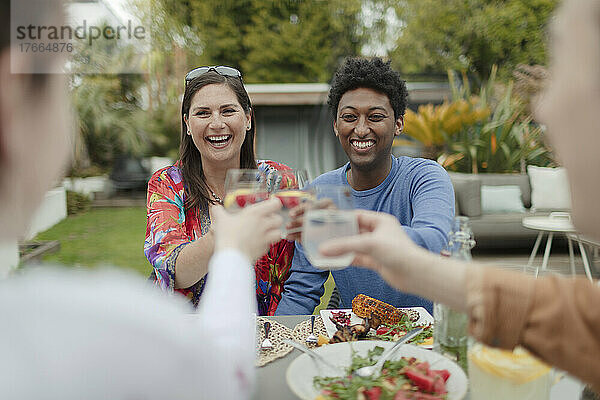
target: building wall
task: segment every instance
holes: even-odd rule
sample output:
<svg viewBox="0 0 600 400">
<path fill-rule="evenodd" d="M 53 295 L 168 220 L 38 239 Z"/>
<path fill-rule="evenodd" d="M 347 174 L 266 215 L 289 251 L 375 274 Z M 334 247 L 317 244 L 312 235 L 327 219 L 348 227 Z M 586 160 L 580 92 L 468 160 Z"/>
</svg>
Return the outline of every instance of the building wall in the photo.
<svg viewBox="0 0 600 400">
<path fill-rule="evenodd" d="M 298 105 L 264 106 L 254 106 L 257 126 L 256 149 L 257 158 L 278 161 L 295 168 L 305 168 L 308 172 L 311 179 L 325 172 L 338 168 L 347 162 L 347 158 L 333 132 L 333 120 L 329 113 L 326 105 Z M 402 155 L 419 156 L 418 143 L 405 135 L 406 142 L 415 142 L 415 146 L 408 146 L 394 147 L 393 153 L 398 156 Z M 416 109 L 418 105 L 414 103 L 409 106 Z"/>
<path fill-rule="evenodd" d="M 347 158 L 333 132 L 332 119 L 328 112 L 326 105 L 297 105 L 293 106 L 255 106 L 255 111 L 257 127 L 256 150 L 258 158 L 269 159 L 281 162 L 295 168 L 305 168 L 308 172 L 311 179 L 325 172 L 336 168 L 347 162 Z"/>
<path fill-rule="evenodd" d="M 61 186 L 48 191 L 39 207 L 33 215 L 27 232 L 25 238 L 27 240 L 31 240 L 40 232 L 42 232 L 50 228 L 67 217 L 66 198 L 66 192 L 64 187 Z"/>
</svg>

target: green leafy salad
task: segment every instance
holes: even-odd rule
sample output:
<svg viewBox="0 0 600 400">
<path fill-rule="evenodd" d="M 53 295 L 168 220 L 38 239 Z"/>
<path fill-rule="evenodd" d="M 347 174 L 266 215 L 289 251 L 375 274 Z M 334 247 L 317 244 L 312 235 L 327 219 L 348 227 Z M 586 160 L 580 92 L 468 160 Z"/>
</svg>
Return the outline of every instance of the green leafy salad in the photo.
<svg viewBox="0 0 600 400">
<path fill-rule="evenodd" d="M 410 341 L 410 343 L 417 344 L 422 344 L 427 341 L 432 341 L 433 331 L 433 325 L 422 325 L 412 321 L 407 315 L 403 315 L 399 323 L 391 326 L 381 325 L 376 329 L 376 333 L 367 336 L 372 339 L 394 341 L 398 340 L 408 332 L 416 328 L 423 328 L 423 331 Z"/>
<path fill-rule="evenodd" d="M 352 362 L 345 377 L 315 377 L 313 383 L 320 392 L 319 400 L 328 400 L 332 399 L 349 400 L 361 399 L 368 400 L 439 400 L 446 399 L 446 382 L 450 375 L 447 370 L 432 370 L 427 362 L 421 362 L 414 357 L 410 358 L 403 357 L 398 360 L 389 360 L 385 362 L 380 375 L 368 377 L 353 376 L 352 372 L 362 367 L 375 364 L 384 350 L 381 346 L 377 346 L 364 357 L 353 353 Z"/>
</svg>

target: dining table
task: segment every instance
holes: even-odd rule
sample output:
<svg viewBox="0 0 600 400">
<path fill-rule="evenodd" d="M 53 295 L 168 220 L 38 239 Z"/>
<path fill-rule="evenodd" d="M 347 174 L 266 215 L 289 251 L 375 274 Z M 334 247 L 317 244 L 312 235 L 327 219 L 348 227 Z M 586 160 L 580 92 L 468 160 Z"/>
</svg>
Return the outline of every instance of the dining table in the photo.
<svg viewBox="0 0 600 400">
<path fill-rule="evenodd" d="M 303 353 L 298 350 L 294 349 L 283 357 L 270 362 L 264 366 L 256 368 L 256 376 L 257 380 L 253 397 L 252 398 L 256 400 L 297 400 L 298 398 L 290 389 L 286 380 L 286 374 L 288 367 L 292 361 Z M 550 400 L 579 400 L 584 386 L 581 382 L 565 373 L 559 381 L 551 387 Z M 285 316 L 263 317 L 264 319 L 275 321 L 291 329 L 300 323 L 310 319 L 310 315 L 293 315 L 291 316 Z M 468 392 L 464 400 L 471 400 Z"/>
</svg>

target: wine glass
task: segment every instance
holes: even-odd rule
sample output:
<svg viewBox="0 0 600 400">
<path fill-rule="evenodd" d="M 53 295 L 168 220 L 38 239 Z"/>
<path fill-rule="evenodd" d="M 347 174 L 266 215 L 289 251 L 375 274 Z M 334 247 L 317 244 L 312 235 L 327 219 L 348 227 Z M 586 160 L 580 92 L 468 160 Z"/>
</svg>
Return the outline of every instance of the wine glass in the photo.
<svg viewBox="0 0 600 400">
<path fill-rule="evenodd" d="M 282 204 L 280 214 L 284 220 L 282 226 L 282 237 L 284 238 L 290 233 L 299 232 L 299 230 L 288 231 L 286 228 L 290 220 L 290 216 L 289 211 L 294 208 L 302 204 L 309 202 L 314 199 L 314 195 L 312 191 L 306 189 L 309 181 L 308 175 L 305 169 L 290 169 L 288 170 L 279 170 L 274 172 L 270 177 L 272 190 L 272 194 L 278 198 Z"/>
<path fill-rule="evenodd" d="M 314 188 L 317 200 L 309 210 L 305 212 L 302 231 L 302 239 L 305 253 L 309 261 L 315 266 L 321 269 L 341 269 L 347 267 L 354 258 L 354 252 L 347 253 L 340 256 L 330 257 L 323 256 L 318 249 L 320 244 L 330 239 L 339 238 L 358 234 L 358 226 L 355 213 L 351 188 L 346 185 L 315 185 Z"/>
<path fill-rule="evenodd" d="M 226 195 L 223 204 L 228 211 L 235 212 L 246 206 L 268 199 L 267 182 L 265 174 L 257 169 L 228 169 L 225 181 L 225 191 Z"/>
</svg>

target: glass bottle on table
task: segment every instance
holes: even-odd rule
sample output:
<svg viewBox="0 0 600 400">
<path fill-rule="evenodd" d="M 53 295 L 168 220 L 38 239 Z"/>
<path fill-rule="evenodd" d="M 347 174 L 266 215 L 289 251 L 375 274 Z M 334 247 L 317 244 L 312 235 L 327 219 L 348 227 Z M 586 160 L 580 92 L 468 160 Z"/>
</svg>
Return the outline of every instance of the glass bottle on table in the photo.
<svg viewBox="0 0 600 400">
<path fill-rule="evenodd" d="M 434 350 L 458 363 L 465 372 L 467 372 L 468 318 L 466 313 L 458 312 L 441 303 L 434 303 Z M 466 262 L 471 262 L 472 258 L 471 254 L 471 250 L 475 243 L 469 224 L 469 218 L 460 216 L 455 218 L 452 229 L 448 235 L 448 243 L 441 253 L 441 257 L 448 257 L 457 259 Z"/>
</svg>

